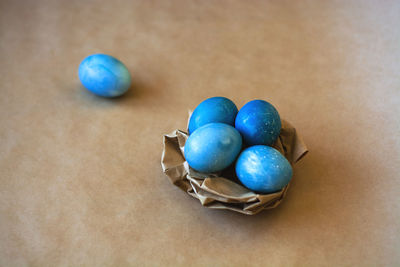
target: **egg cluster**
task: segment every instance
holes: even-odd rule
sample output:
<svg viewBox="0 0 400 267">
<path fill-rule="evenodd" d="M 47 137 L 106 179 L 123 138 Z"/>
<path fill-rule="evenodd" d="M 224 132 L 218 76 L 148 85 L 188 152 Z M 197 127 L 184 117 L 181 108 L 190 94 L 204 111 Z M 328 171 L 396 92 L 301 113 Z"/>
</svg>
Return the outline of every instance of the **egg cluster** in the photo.
<svg viewBox="0 0 400 267">
<path fill-rule="evenodd" d="M 254 100 L 247 103 L 238 111 L 237 107 L 230 99 L 223 97 L 212 97 L 204 101 L 197 106 L 190 118 L 188 127 L 189 135 L 185 145 L 184 152 L 185 158 L 190 167 L 200 172 L 207 173 L 219 172 L 234 164 L 236 174 L 241 183 L 252 191 L 263 193 L 272 193 L 280 190 L 289 183 L 292 177 L 292 167 L 286 158 L 277 150 L 271 147 L 276 141 L 279 136 L 281 128 L 281 121 L 278 111 L 269 103 L 263 100 Z"/>
</svg>

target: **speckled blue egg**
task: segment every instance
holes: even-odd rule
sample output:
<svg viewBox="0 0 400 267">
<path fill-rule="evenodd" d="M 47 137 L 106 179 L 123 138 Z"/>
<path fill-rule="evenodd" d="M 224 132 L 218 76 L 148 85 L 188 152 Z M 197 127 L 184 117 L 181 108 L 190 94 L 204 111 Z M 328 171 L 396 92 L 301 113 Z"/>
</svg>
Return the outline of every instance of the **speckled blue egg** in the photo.
<svg viewBox="0 0 400 267">
<path fill-rule="evenodd" d="M 94 94 L 105 97 L 116 97 L 125 93 L 131 87 L 131 77 L 129 71 L 123 63 L 117 59 L 111 56 L 103 54 L 95 54 L 87 57 L 82 61 L 79 67 L 79 77 L 84 87 Z"/>
<path fill-rule="evenodd" d="M 272 147 L 261 145 L 246 148 L 239 156 L 235 166 L 236 173 L 242 184 L 251 190 L 261 193 L 271 193 L 279 191 L 290 182 L 293 173 L 291 165 L 285 157 L 278 151 Z"/>
<path fill-rule="evenodd" d="M 280 133 L 281 127 L 281 122 L 279 114 L 277 110 L 269 103 L 263 100 L 254 100 L 245 104 L 239 111 L 236 117 L 235 124 L 235 128 L 242 134 L 244 141 L 247 145 L 273 145 L 277 139 Z"/>
<path fill-rule="evenodd" d="M 230 99 L 223 97 L 213 97 L 205 100 L 199 104 L 193 112 L 190 118 L 189 123 L 189 134 L 193 133 L 196 129 L 200 127 L 209 123 L 224 123 L 229 125 L 234 126 L 235 120 L 238 110 L 236 106 Z"/>
<path fill-rule="evenodd" d="M 207 173 L 220 171 L 224 169 L 234 162 L 242 147 L 242 138 L 238 131 L 233 127 L 229 125 L 221 123 L 209 123 L 199 128 L 190 135 L 185 144 L 184 150 L 185 158 L 189 165 L 194 169 L 200 172 L 205 172 Z"/>
</svg>

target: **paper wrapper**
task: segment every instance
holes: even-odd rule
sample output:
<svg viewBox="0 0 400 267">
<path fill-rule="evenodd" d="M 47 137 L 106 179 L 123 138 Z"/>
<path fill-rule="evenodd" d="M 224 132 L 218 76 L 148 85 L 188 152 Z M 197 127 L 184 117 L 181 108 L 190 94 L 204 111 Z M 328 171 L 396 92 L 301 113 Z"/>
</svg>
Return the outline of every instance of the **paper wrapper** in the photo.
<svg viewBox="0 0 400 267">
<path fill-rule="evenodd" d="M 171 181 L 175 185 L 200 201 L 203 206 L 215 209 L 227 209 L 249 215 L 253 215 L 265 209 L 269 209 L 277 207 L 285 196 L 290 183 L 279 192 L 267 194 L 258 194 L 248 189 L 241 185 L 235 174 L 233 166 L 220 173 L 199 173 L 190 167 L 184 157 L 184 146 L 189 134 L 180 130 L 176 130 L 169 134 L 163 136 L 163 150 L 161 163 L 163 171 Z M 306 146 L 294 127 L 289 123 L 282 119 L 282 128 L 278 139 L 274 146 L 278 150 L 285 156 L 292 165 L 299 161 L 308 151 Z"/>
</svg>

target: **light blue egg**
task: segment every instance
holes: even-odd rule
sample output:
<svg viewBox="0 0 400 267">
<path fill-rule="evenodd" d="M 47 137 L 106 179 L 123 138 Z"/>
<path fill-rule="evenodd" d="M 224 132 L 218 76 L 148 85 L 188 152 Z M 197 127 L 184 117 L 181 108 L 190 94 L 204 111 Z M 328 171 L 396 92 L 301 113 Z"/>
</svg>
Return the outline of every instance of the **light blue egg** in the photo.
<svg viewBox="0 0 400 267">
<path fill-rule="evenodd" d="M 199 128 L 190 135 L 186 142 L 184 149 L 185 159 L 192 168 L 200 172 L 205 172 L 207 173 L 221 171 L 233 163 L 240 151 L 242 146 L 242 138 L 238 131 L 233 127 L 229 125 L 221 123 L 210 123 Z"/>
<path fill-rule="evenodd" d="M 239 111 L 236 117 L 235 124 L 235 128 L 242 134 L 244 141 L 247 145 L 273 145 L 277 139 L 280 133 L 281 127 L 281 122 L 279 114 L 277 110 L 269 103 L 263 100 L 254 100 L 245 104 Z"/>
<path fill-rule="evenodd" d="M 256 192 L 265 193 L 271 193 L 279 191 L 289 183 L 292 177 L 293 172 L 290 164 L 286 158 L 278 151 L 272 147 L 261 145 L 253 146 L 246 149 L 239 155 L 235 167 L 237 176 L 244 186 Z"/>
<path fill-rule="evenodd" d="M 230 99 L 223 97 L 213 97 L 205 100 L 199 104 L 193 112 L 190 118 L 189 125 L 189 134 L 193 133 L 196 129 L 200 127 L 209 123 L 224 123 L 229 125 L 234 126 L 236 114 L 237 114 L 238 110 L 236 106 Z"/>
<path fill-rule="evenodd" d="M 125 65 L 117 59 L 111 56 L 103 54 L 95 54 L 87 57 L 82 61 L 79 67 L 79 77 L 85 88 L 97 95 L 105 97 L 116 97 L 125 93 L 131 87 L 131 76 Z"/>
</svg>

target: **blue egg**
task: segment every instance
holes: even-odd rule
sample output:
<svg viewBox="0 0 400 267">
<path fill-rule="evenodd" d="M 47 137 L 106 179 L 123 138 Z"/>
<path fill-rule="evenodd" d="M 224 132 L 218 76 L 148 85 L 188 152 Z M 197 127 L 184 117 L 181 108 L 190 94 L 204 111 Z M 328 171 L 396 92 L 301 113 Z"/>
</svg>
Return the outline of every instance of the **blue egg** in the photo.
<svg viewBox="0 0 400 267">
<path fill-rule="evenodd" d="M 190 118 L 189 125 L 189 134 L 193 133 L 196 129 L 200 127 L 209 123 L 223 123 L 228 124 L 234 126 L 235 120 L 238 110 L 236 106 L 230 99 L 223 97 L 213 97 L 205 100 L 198 105 L 192 114 Z"/>
<path fill-rule="evenodd" d="M 235 128 L 242 134 L 244 141 L 247 145 L 273 145 L 277 139 L 280 133 L 281 127 L 281 122 L 279 114 L 277 110 L 269 103 L 263 100 L 254 100 L 247 103 L 241 108 L 236 117 L 235 124 Z"/>
<path fill-rule="evenodd" d="M 131 87 L 131 77 L 129 71 L 123 63 L 117 59 L 111 56 L 103 54 L 95 54 L 87 57 L 82 61 L 79 67 L 79 77 L 82 83 L 88 90 L 97 95 L 105 97 L 116 97 L 125 93 Z"/>
<path fill-rule="evenodd" d="M 234 162 L 242 147 L 242 138 L 238 131 L 233 127 L 229 125 L 221 123 L 210 123 L 198 128 L 187 140 L 184 149 L 185 158 L 189 165 L 194 169 L 200 172 L 205 172 L 207 173 L 220 171 L 224 169 Z"/>
<path fill-rule="evenodd" d="M 278 151 L 272 147 L 261 145 L 246 148 L 239 156 L 235 166 L 237 176 L 244 186 L 256 192 L 265 193 L 271 193 L 279 191 L 290 182 L 293 173 L 291 165 L 285 157 Z"/>
</svg>

